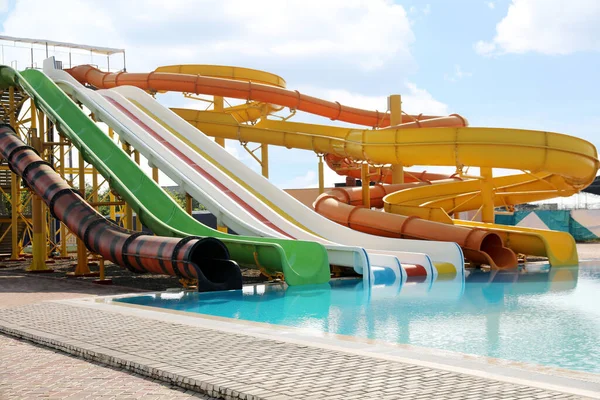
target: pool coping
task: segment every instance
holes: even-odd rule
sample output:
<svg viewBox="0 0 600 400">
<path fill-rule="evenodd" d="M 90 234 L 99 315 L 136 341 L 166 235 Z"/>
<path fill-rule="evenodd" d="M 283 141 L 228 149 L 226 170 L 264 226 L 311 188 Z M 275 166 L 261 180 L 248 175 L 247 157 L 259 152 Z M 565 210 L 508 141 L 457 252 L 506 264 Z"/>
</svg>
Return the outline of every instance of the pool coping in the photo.
<svg viewBox="0 0 600 400">
<path fill-rule="evenodd" d="M 600 374 L 591 373 L 560 368 L 494 358 L 404 344 L 395 344 L 373 339 L 358 338 L 351 336 L 327 333 L 318 335 L 309 333 L 301 328 L 221 317 L 119 302 L 112 302 L 113 299 L 165 292 L 148 292 L 143 294 L 137 293 L 51 301 L 72 306 L 85 307 L 139 317 L 232 333 L 320 348 L 415 365 L 488 379 L 592 398 L 600 399 Z"/>
</svg>

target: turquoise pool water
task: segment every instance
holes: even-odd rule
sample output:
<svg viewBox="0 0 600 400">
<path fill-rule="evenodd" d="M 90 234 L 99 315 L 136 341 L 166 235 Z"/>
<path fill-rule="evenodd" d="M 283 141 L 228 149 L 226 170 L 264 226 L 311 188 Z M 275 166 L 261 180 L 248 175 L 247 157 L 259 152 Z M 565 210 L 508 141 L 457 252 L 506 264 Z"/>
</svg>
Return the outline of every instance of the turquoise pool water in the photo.
<svg viewBox="0 0 600 400">
<path fill-rule="evenodd" d="M 118 299 L 122 302 L 301 328 L 311 335 L 327 332 L 499 358 L 553 366 L 595 373 L 600 373 L 600 266 L 583 266 L 579 268 L 522 270 L 489 272 L 476 271 L 469 274 L 464 281 L 437 281 L 431 284 L 425 283 L 406 284 L 402 286 L 381 286 L 365 289 L 361 280 L 336 281 L 326 285 L 309 287 L 255 286 L 239 291 L 212 293 L 163 293 Z"/>
</svg>

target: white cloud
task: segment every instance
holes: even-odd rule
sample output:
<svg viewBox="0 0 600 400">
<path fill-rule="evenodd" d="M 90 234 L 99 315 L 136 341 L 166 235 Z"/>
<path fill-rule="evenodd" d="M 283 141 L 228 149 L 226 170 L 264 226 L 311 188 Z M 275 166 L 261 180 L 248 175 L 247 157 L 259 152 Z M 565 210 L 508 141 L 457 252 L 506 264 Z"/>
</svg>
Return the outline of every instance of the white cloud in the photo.
<svg viewBox="0 0 600 400">
<path fill-rule="evenodd" d="M 430 14 L 431 10 L 431 6 L 428 2 L 422 9 L 417 8 L 419 7 L 414 6 L 410 6 L 408 10 L 408 11 L 410 14 L 414 14 L 423 13 L 421 14 L 426 15 Z"/>
<path fill-rule="evenodd" d="M 0 13 L 4 13 L 8 11 L 9 7 L 9 1 L 7 0 L 0 0 Z"/>
<path fill-rule="evenodd" d="M 455 82 L 464 78 L 472 76 L 472 73 L 470 72 L 463 71 L 460 65 L 459 64 L 455 64 L 454 68 L 454 72 L 451 74 L 446 74 L 444 75 L 444 79 L 451 82 Z"/>
<path fill-rule="evenodd" d="M 479 40 L 474 46 L 476 52 L 481 55 L 487 56 L 491 55 L 495 52 L 496 48 L 496 44 L 492 42 L 487 42 Z"/>
<path fill-rule="evenodd" d="M 600 51 L 600 1 L 596 0 L 513 0 L 508 9 L 507 15 L 497 24 L 495 37 L 490 41 L 478 41 L 474 46 L 477 53 L 484 55 L 493 55 L 498 54 L 536 52 L 549 55 L 562 55 L 582 51 Z"/>
<path fill-rule="evenodd" d="M 304 87 L 301 92 L 326 99 L 332 101 L 337 101 L 344 105 L 371 110 L 378 110 L 384 112 L 387 110 L 387 96 L 370 96 L 352 92 L 341 89 L 327 89 L 311 87 Z M 417 114 L 421 113 L 425 114 L 448 115 L 448 106 L 440 101 L 434 99 L 432 95 L 427 90 L 419 88 L 414 83 L 408 82 L 404 84 L 406 90 L 398 92 L 402 95 L 402 108 L 404 112 Z M 337 120 L 335 123 L 340 124 Z"/>
<path fill-rule="evenodd" d="M 45 38 L 62 41 L 126 48 L 131 65 L 137 69 L 152 68 L 161 63 L 217 62 L 221 60 L 235 60 L 241 55 L 258 58 L 265 64 L 272 60 L 279 62 L 281 58 L 305 61 L 309 59 L 322 61 L 335 60 L 339 62 L 351 57 L 361 69 L 379 68 L 391 59 L 412 60 L 409 47 L 415 40 L 405 9 L 391 0 L 313 0 L 295 1 L 259 0 L 251 2 L 243 0 L 131 0 L 126 2 L 113 0 L 98 2 L 91 0 L 17 0 L 16 5 L 3 24 L 3 32 L 15 36 Z"/>
<path fill-rule="evenodd" d="M 495 9 L 495 3 L 492 1 L 488 1 L 490 2 L 487 2 L 488 7 L 491 9 Z"/>
</svg>

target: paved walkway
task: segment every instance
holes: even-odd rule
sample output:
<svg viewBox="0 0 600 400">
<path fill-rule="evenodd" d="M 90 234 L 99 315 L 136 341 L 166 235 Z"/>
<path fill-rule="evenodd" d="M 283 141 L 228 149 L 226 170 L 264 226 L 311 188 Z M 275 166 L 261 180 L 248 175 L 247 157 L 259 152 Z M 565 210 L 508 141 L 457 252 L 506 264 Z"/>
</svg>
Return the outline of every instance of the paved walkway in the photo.
<svg viewBox="0 0 600 400">
<path fill-rule="evenodd" d="M 2 371 L 0 375 L 0 400 L 37 398 L 60 399 L 189 399 L 193 398 L 211 399 L 211 397 L 157 380 L 141 376 L 122 369 L 104 366 L 24 341 L 0 334 L 0 363 Z M 100 295 L 104 296 L 131 292 L 130 289 L 111 286 L 100 286 L 86 282 L 41 278 L 5 271 L 0 272 L 0 309 L 39 303 L 47 300 L 70 299 Z"/>
<path fill-rule="evenodd" d="M 37 398 L 58 399 L 183 399 L 201 398 L 207 400 L 211 397 L 143 377 L 121 370 L 104 366 L 18 340 L 0 334 L 0 365 L 2 365 L 0 376 L 0 400 Z"/>
<path fill-rule="evenodd" d="M 181 387 L 224 399 L 427 399 L 575 399 L 583 397 L 543 389 L 536 387 L 421 366 L 389 359 L 367 356 L 351 352 L 293 343 L 283 340 L 276 340 L 206 328 L 165 320 L 159 320 L 90 307 L 52 302 L 18 305 L 0 309 L 0 331 L 92 360 L 127 369 Z M 22 371 L 22 382 L 15 390 L 41 385 L 30 373 L 32 365 L 25 360 L 15 359 L 13 353 L 13 361 Z M 51 293 L 56 281 L 20 277 L 29 289 L 27 293 L 35 293 L 38 285 L 43 284 Z M 0 278 L 0 305 L 7 296 L 30 296 L 26 294 L 11 293 Z M 82 384 L 80 391 L 105 389 L 105 381 L 96 384 Z M 106 370 L 102 374 L 124 373 L 79 361 L 83 364 Z M 141 386 L 158 383 L 135 377 Z M 82 374 L 81 379 L 88 379 L 96 373 L 103 376 L 100 372 Z M 166 390 L 171 395 L 167 386 L 151 390 Z M 85 294 L 66 291 L 77 297 Z M 49 351 L 54 356 L 72 358 Z M 120 377 L 112 380 L 117 388 Z M 164 392 L 157 393 L 154 398 L 161 398 Z M 54 292 L 65 292 L 64 286 Z M 101 292 L 114 289 L 94 289 Z M 60 284 L 77 285 L 78 282 Z"/>
</svg>

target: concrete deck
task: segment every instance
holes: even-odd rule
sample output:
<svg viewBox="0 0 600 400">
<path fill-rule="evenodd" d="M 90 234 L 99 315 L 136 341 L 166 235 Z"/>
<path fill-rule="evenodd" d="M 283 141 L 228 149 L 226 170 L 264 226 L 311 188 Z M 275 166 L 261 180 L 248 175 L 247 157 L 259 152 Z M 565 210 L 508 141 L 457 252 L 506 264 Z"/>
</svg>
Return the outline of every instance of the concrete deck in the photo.
<svg viewBox="0 0 600 400">
<path fill-rule="evenodd" d="M 141 307 L 117 306 L 93 299 L 78 300 L 91 295 L 113 294 L 123 290 L 112 288 L 82 289 L 81 282 L 68 282 L 26 277 L 5 278 L 0 279 L 0 319 L 0 332 L 107 365 L 131 371 L 168 384 L 218 398 L 233 399 L 455 399 L 462 398 L 509 399 L 557 399 L 600 398 L 600 376 L 545 369 L 516 368 L 512 365 L 497 365 L 494 361 L 453 356 L 401 346 L 391 346 L 333 337 L 307 337 L 293 329 L 200 317 L 177 312 L 159 312 Z M 62 293 L 62 295 L 36 295 L 41 288 L 47 293 Z M 23 382 L 34 384 L 33 378 L 23 374 Z M 15 285 L 28 288 L 18 293 L 12 290 Z M 16 304 L 15 298 L 23 298 L 23 304 Z M 51 298 L 64 299 L 59 301 L 43 301 Z M 14 300 L 6 307 L 8 297 Z M 35 301 L 29 301 L 31 296 L 37 296 Z"/>
</svg>

